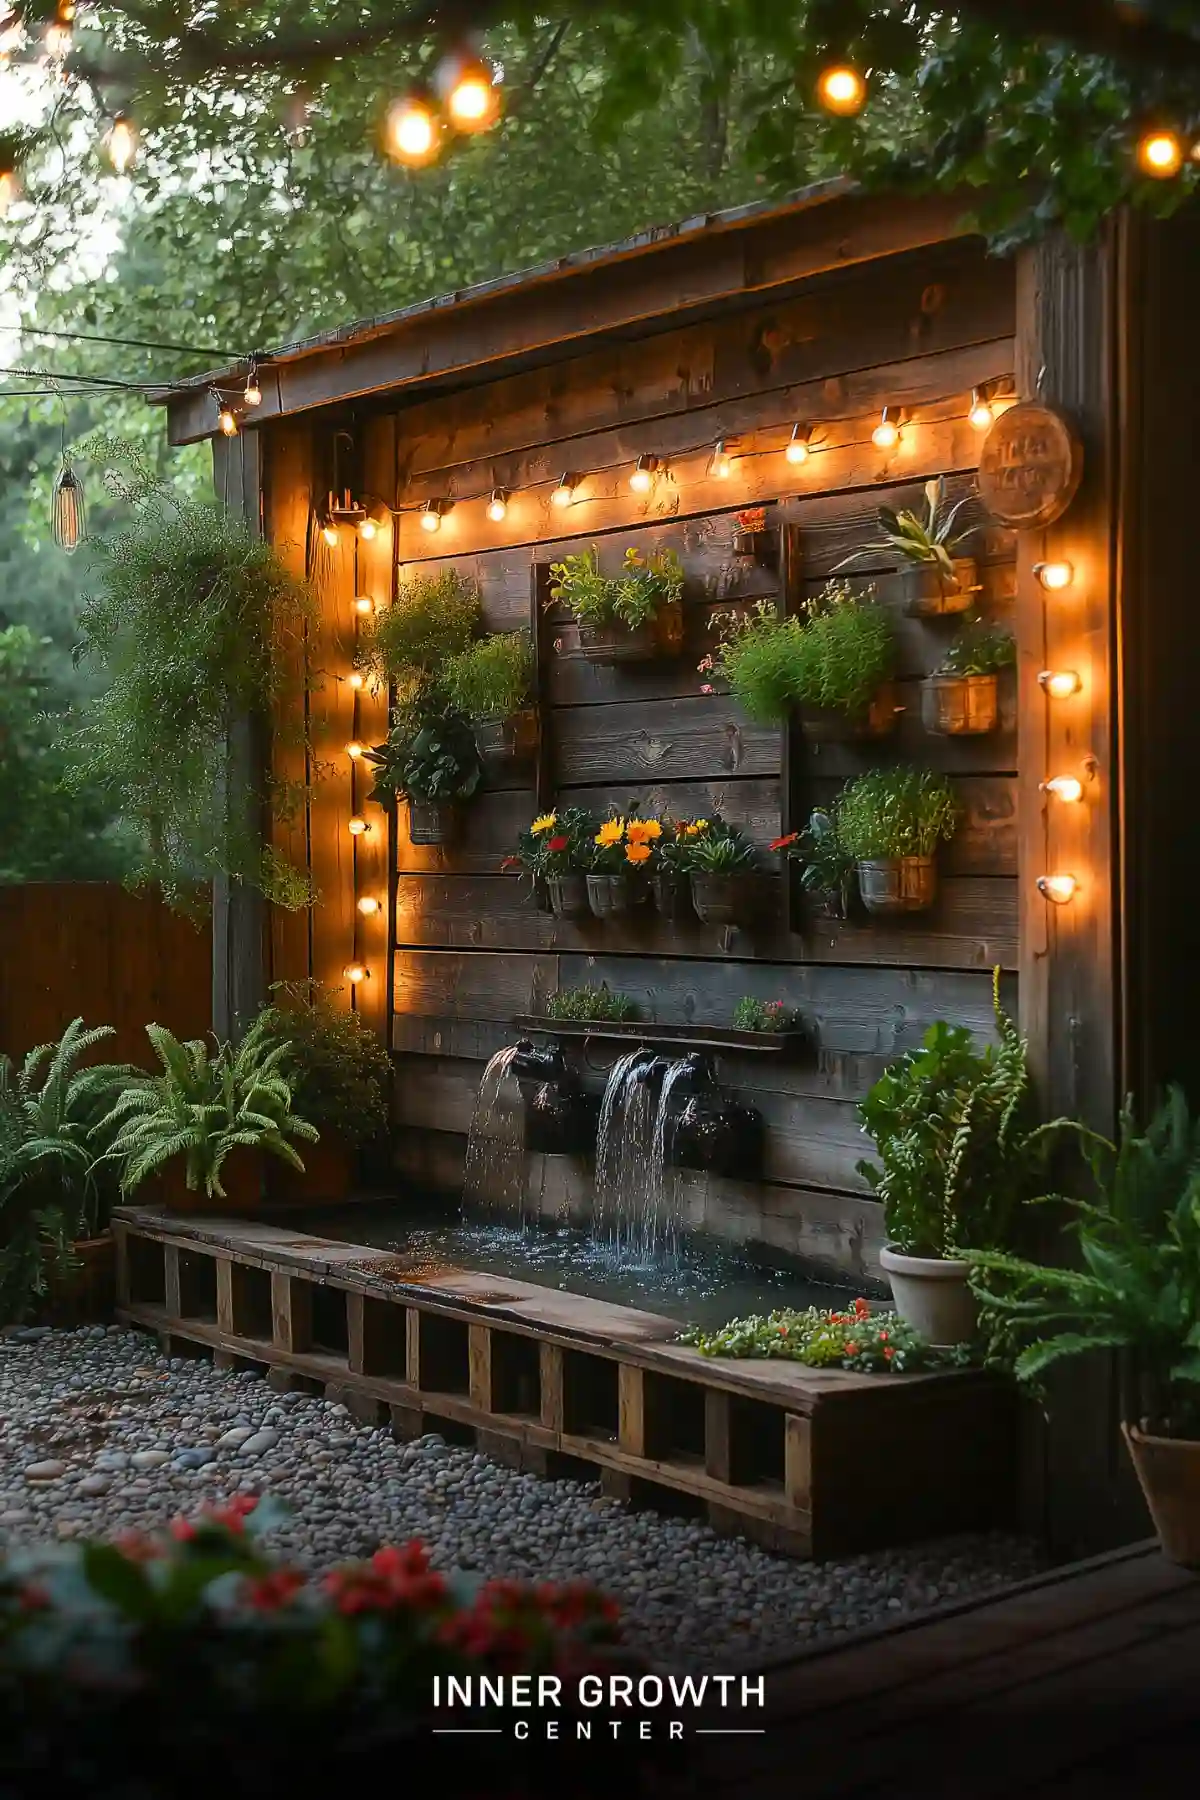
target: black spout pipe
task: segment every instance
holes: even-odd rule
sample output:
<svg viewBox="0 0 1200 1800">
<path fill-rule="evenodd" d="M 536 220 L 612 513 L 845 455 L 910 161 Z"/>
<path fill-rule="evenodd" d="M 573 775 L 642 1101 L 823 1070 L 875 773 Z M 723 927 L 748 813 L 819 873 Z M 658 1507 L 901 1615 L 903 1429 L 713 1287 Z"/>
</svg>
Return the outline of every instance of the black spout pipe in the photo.
<svg viewBox="0 0 1200 1800">
<path fill-rule="evenodd" d="M 545 1046 L 535 1046 L 531 1040 L 521 1039 L 517 1044 L 511 1067 L 518 1079 L 544 1081 L 562 1080 L 568 1073 L 562 1046 L 557 1043 Z"/>
</svg>

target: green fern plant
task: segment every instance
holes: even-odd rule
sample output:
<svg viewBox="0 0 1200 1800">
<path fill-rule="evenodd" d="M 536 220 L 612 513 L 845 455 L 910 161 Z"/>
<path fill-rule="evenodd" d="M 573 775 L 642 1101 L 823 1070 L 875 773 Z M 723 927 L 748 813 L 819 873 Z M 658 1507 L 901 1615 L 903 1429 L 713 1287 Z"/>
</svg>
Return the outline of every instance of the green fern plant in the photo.
<svg viewBox="0 0 1200 1800">
<path fill-rule="evenodd" d="M 113 1134 L 107 1155 L 121 1165 L 120 1188 L 125 1197 L 176 1158 L 183 1158 L 187 1189 L 213 1200 L 227 1197 L 220 1173 L 229 1153 L 239 1148 L 270 1153 L 303 1173 L 304 1165 L 290 1139 L 317 1142 L 320 1134 L 316 1127 L 293 1112 L 293 1083 L 286 1072 L 291 1059 L 291 1045 L 272 1035 L 268 1023 L 260 1018 L 237 1047 L 219 1043 L 212 1054 L 204 1040 L 179 1041 L 167 1028 L 151 1023 L 145 1029 L 161 1066 L 160 1073 L 144 1077 L 118 1097 L 105 1122 Z"/>
</svg>

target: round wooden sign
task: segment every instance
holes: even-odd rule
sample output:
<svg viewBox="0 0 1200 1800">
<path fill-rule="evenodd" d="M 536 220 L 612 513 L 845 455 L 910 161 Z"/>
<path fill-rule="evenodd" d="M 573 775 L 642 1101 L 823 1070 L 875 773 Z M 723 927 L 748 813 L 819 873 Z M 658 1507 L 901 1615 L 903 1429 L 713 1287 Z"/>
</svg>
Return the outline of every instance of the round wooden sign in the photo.
<svg viewBox="0 0 1200 1800">
<path fill-rule="evenodd" d="M 1054 522 L 1066 511 L 1077 491 L 1082 474 L 1083 448 L 1069 420 L 1057 410 L 1040 402 L 1026 401 L 1009 407 L 996 418 L 982 445 L 977 484 L 982 502 L 997 522 L 1018 530 L 1041 528 Z"/>
</svg>

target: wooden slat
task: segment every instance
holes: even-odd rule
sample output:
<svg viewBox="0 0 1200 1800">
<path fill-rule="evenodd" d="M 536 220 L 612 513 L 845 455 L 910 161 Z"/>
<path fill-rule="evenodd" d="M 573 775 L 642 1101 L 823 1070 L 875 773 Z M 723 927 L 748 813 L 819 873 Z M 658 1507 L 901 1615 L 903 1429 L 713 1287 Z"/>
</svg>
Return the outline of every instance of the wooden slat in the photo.
<svg viewBox="0 0 1200 1800">
<path fill-rule="evenodd" d="M 779 732 L 753 723 L 727 698 L 699 697 L 657 702 L 616 702 L 604 708 L 557 710 L 553 722 L 560 787 L 628 780 L 639 775 L 655 780 L 777 775 L 779 768 Z"/>
<path fill-rule="evenodd" d="M 312 1284 L 281 1273 L 272 1273 L 271 1280 L 272 1340 L 279 1348 L 291 1352 L 304 1352 L 312 1349 Z M 354 1337 L 355 1309 L 351 1305 L 351 1368 L 358 1366 L 354 1360 Z M 361 1328 L 361 1307 L 357 1316 L 357 1322 Z"/>
<path fill-rule="evenodd" d="M 647 1427 L 644 1370 L 622 1362 L 618 1369 L 618 1405 L 619 1411 L 618 1442 L 621 1449 L 631 1457 L 642 1458 L 647 1455 Z"/>
<path fill-rule="evenodd" d="M 810 1418 L 789 1414 L 784 1421 L 785 1437 L 784 1487 L 788 1503 L 802 1510 L 811 1511 L 813 1506 L 813 1427 Z"/>
<path fill-rule="evenodd" d="M 380 912 L 370 916 L 356 914 L 353 923 L 353 952 L 369 971 L 368 979 L 359 985 L 354 996 L 354 1008 L 382 1038 L 387 1031 L 390 846 L 386 816 L 381 809 L 366 802 L 374 771 L 360 761 L 351 768 L 343 754 L 335 760 L 340 776 L 344 770 L 352 778 L 355 807 L 372 819 L 372 831 L 353 843 L 354 898 L 371 897 L 380 901 Z M 394 534 L 390 520 L 381 520 L 375 538 L 355 543 L 355 593 L 368 596 L 380 609 L 392 603 L 394 574 Z M 373 417 L 362 425 L 363 482 L 366 494 L 383 499 L 390 498 L 395 458 L 394 423 L 390 417 Z M 354 709 L 354 736 L 371 746 L 382 742 L 388 731 L 387 690 L 371 691 L 368 687 L 358 694 Z M 353 630 L 361 638 L 362 622 L 355 614 Z"/>
<path fill-rule="evenodd" d="M 493 1361 L 492 1357 L 493 1337 L 489 1326 L 482 1324 L 472 1324 L 468 1329 L 469 1389 L 472 1403 L 483 1411 L 494 1411 L 493 1390 Z"/>
<path fill-rule="evenodd" d="M 705 1470 L 713 1479 L 728 1484 L 732 1479 L 731 1407 L 729 1394 L 715 1389 L 707 1389 L 705 1393 Z"/>
</svg>

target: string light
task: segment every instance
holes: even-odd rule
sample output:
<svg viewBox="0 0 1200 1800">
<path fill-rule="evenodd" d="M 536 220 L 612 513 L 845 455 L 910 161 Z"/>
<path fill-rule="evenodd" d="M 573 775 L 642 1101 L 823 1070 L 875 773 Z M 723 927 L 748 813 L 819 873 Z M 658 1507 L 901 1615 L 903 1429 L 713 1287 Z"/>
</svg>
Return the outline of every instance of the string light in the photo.
<svg viewBox="0 0 1200 1800">
<path fill-rule="evenodd" d="M 218 425 L 222 434 L 231 438 L 238 435 L 238 423 L 232 407 L 227 404 L 221 404 L 218 415 Z"/>
<path fill-rule="evenodd" d="M 436 500 L 428 500 L 422 510 L 420 516 L 421 527 L 428 533 L 436 533 L 441 529 L 443 509 L 443 502 Z"/>
<path fill-rule="evenodd" d="M 976 431 L 987 431 L 994 422 L 995 414 L 987 389 L 978 385 L 972 391 L 969 422 Z"/>
<path fill-rule="evenodd" d="M 1056 874 L 1037 877 L 1036 886 L 1045 899 L 1056 905 L 1067 905 L 1074 897 L 1078 889 L 1078 882 L 1075 876 L 1070 874 Z"/>
<path fill-rule="evenodd" d="M 136 158 L 138 139 L 136 127 L 129 115 L 121 111 L 115 117 L 107 138 L 106 146 L 109 159 L 116 174 L 124 175 L 132 166 Z"/>
<path fill-rule="evenodd" d="M 371 828 L 369 823 L 363 816 L 355 814 L 350 817 L 347 824 L 347 829 L 352 836 L 362 836 L 369 832 Z"/>
<path fill-rule="evenodd" d="M 731 460 L 728 454 L 724 440 L 717 440 L 709 467 L 709 475 L 718 479 L 727 479 L 731 472 Z"/>
<path fill-rule="evenodd" d="M 866 83 L 857 70 L 847 64 L 830 66 L 821 73 L 817 86 L 818 96 L 822 105 L 829 111 L 840 116 L 852 116 L 861 110 L 866 98 Z"/>
<path fill-rule="evenodd" d="M 375 611 L 375 604 L 371 597 L 366 595 L 358 595 L 354 597 L 353 606 L 355 613 L 362 617 L 370 616 Z"/>
<path fill-rule="evenodd" d="M 360 740 L 350 740 L 345 747 L 345 753 L 351 761 L 358 761 L 365 753 L 366 746 Z"/>
<path fill-rule="evenodd" d="M 1065 803 L 1076 803 L 1082 799 L 1084 790 L 1082 782 L 1076 777 L 1062 775 L 1045 780 L 1040 785 L 1040 790 Z"/>
<path fill-rule="evenodd" d="M 339 542 L 339 531 L 337 525 L 331 520 L 326 520 L 321 529 L 322 539 L 329 548 L 336 548 Z"/>
<path fill-rule="evenodd" d="M 435 74 L 434 84 L 456 129 L 467 134 L 488 129 L 495 121 L 501 107 L 493 71 L 483 62 L 468 53 L 456 52 L 442 59 Z"/>
<path fill-rule="evenodd" d="M 374 917 L 381 911 L 381 904 L 380 900 L 373 896 L 362 896 L 356 903 L 358 912 L 365 917 Z"/>
<path fill-rule="evenodd" d="M 1071 670 L 1058 671 L 1042 670 L 1037 679 L 1044 692 L 1052 699 L 1066 699 L 1079 693 L 1082 686 L 1082 679 L 1078 672 Z"/>
<path fill-rule="evenodd" d="M 359 670 L 353 670 L 346 678 L 347 684 L 350 689 L 356 692 L 360 691 L 365 687 L 366 679 L 365 675 Z"/>
<path fill-rule="evenodd" d="M 496 487 L 492 491 L 486 510 L 488 519 L 495 523 L 501 523 L 505 518 L 508 511 L 508 491 L 500 487 Z"/>
<path fill-rule="evenodd" d="M 358 524 L 359 537 L 365 541 L 373 541 L 377 534 L 378 530 L 377 522 L 368 516 Z"/>
<path fill-rule="evenodd" d="M 879 449 L 890 449 L 895 447 L 899 441 L 901 416 L 900 409 L 890 406 L 884 406 L 881 418 L 872 433 L 872 441 Z"/>
<path fill-rule="evenodd" d="M 1039 562 L 1035 564 L 1033 571 L 1040 584 L 1045 590 L 1055 592 L 1061 591 L 1071 586 L 1074 580 L 1074 566 L 1069 560 L 1060 560 Z"/>
<path fill-rule="evenodd" d="M 785 458 L 789 464 L 800 465 L 806 462 L 810 453 L 811 428 L 797 423 L 793 427 L 790 439 L 785 449 Z"/>
<path fill-rule="evenodd" d="M 1183 146 L 1175 131 L 1164 129 L 1154 129 L 1145 133 L 1139 141 L 1137 148 L 1137 161 L 1142 172 L 1154 178 L 1169 179 L 1178 174 L 1183 163 Z"/>
<path fill-rule="evenodd" d="M 560 508 L 565 508 L 571 505 L 573 501 L 577 484 L 576 479 L 568 472 L 564 472 L 550 497 L 552 504 Z"/>
<path fill-rule="evenodd" d="M 367 967 L 360 962 L 352 962 L 343 969 L 343 976 L 352 985 L 356 985 L 368 979 L 370 973 Z"/>
<path fill-rule="evenodd" d="M 0 218 L 4 217 L 13 203 L 20 198 L 21 190 L 20 182 L 14 168 L 0 168 Z"/>
<path fill-rule="evenodd" d="M 422 90 L 414 90 L 392 104 L 386 117 L 385 144 L 389 156 L 408 167 L 422 166 L 433 160 L 438 153 L 440 129 L 434 108 Z"/>
<path fill-rule="evenodd" d="M 635 467 L 629 478 L 630 489 L 636 493 L 643 494 L 650 492 L 659 466 L 658 457 L 651 455 L 640 455 L 637 460 Z"/>
<path fill-rule="evenodd" d="M 262 401 L 262 392 L 259 382 L 257 368 L 252 366 L 248 375 L 243 395 L 243 401 L 245 406 L 250 409 L 258 407 Z"/>
</svg>

